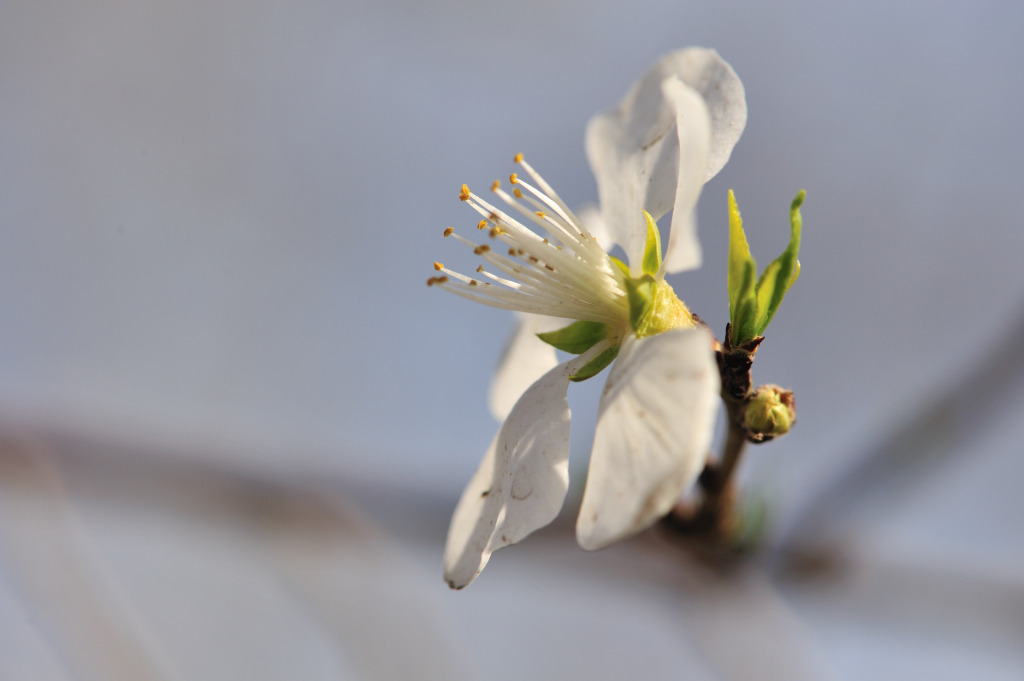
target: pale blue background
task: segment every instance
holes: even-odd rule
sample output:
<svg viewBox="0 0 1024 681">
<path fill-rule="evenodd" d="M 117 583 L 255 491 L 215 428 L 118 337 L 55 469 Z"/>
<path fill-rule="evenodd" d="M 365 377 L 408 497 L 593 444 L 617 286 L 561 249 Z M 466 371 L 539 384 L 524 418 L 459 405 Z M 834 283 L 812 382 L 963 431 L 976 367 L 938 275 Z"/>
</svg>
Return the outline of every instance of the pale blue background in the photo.
<svg viewBox="0 0 1024 681">
<path fill-rule="evenodd" d="M 445 226 L 472 226 L 475 217 L 456 197 L 461 182 L 480 187 L 511 172 L 521 150 L 573 206 L 597 198 L 581 142 L 588 118 L 612 105 L 661 54 L 691 44 L 715 47 L 734 67 L 746 85 L 750 122 L 728 165 L 705 189 L 699 211 L 706 267 L 673 280 L 679 294 L 721 335 L 725 322 L 726 190 L 735 188 L 754 253 L 764 265 L 785 246 L 788 203 L 799 188 L 807 189 L 801 277 L 781 309 L 758 356 L 755 379 L 795 389 L 801 420 L 791 436 L 754 451 L 751 476 L 783 514 L 942 387 L 957 379 L 1013 325 L 1023 305 L 1024 186 L 1024 8 L 1011 2 L 467 2 L 454 0 L 369 2 L 196 0 L 191 2 L 0 3 L 0 419 L 9 426 L 108 439 L 266 475 L 326 477 L 453 502 L 497 427 L 485 408 L 489 377 L 511 324 L 510 317 L 424 287 L 434 259 L 469 269 L 477 264 L 440 236 Z M 1024 473 L 1017 422 L 1024 413 L 1018 389 L 988 431 L 958 444 L 961 456 L 883 525 L 882 541 L 972 560 L 968 551 L 1024 566 L 1019 483 Z M 574 388 L 573 471 L 585 463 L 599 385 Z"/>
</svg>

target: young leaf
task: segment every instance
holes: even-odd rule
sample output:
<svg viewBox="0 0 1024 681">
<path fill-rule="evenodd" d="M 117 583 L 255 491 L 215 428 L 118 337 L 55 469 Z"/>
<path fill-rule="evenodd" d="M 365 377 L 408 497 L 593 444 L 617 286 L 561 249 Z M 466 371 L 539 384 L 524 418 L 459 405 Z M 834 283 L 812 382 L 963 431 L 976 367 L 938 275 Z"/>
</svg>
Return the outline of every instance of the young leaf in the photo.
<svg viewBox="0 0 1024 681">
<path fill-rule="evenodd" d="M 743 262 L 739 287 L 738 285 L 739 296 L 734 309 L 734 317 L 732 323 L 731 342 L 733 346 L 740 345 L 756 337 L 755 326 L 757 307 L 757 302 L 755 294 L 756 266 L 755 261 L 751 258 Z"/>
<path fill-rule="evenodd" d="M 581 354 L 600 341 L 606 339 L 608 332 L 608 325 L 599 322 L 589 321 L 578 321 L 570 325 L 555 331 L 536 334 L 541 340 L 558 349 L 573 354 Z"/>
<path fill-rule="evenodd" d="M 751 255 L 742 224 L 742 220 L 732 189 L 728 193 L 729 211 L 729 241 L 728 278 L 727 282 L 730 310 L 730 322 L 735 335 L 744 327 L 749 325 L 743 314 L 754 292 L 754 279 L 756 275 L 756 263 Z"/>
<path fill-rule="evenodd" d="M 655 276 L 661 268 L 662 260 L 662 252 L 660 240 L 660 233 L 655 222 L 650 214 L 644 211 L 647 227 L 647 234 L 645 248 L 642 263 L 642 270 L 644 274 Z"/>
<path fill-rule="evenodd" d="M 791 226 L 790 242 L 784 252 L 766 268 L 757 284 L 757 317 L 754 329 L 754 336 L 761 335 L 770 323 L 790 286 L 795 282 L 799 272 L 799 264 L 798 257 L 801 238 L 802 220 L 800 209 L 805 197 L 805 191 L 801 190 L 792 202 L 790 214 Z"/>
</svg>

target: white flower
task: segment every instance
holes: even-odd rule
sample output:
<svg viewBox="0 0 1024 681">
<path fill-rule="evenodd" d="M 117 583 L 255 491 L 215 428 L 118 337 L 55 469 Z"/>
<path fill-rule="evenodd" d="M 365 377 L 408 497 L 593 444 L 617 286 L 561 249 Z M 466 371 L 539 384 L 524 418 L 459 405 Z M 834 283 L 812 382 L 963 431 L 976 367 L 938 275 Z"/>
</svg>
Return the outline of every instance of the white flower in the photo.
<svg viewBox="0 0 1024 681">
<path fill-rule="evenodd" d="M 709 333 L 695 325 L 688 310 L 663 277 L 701 265 L 694 215 L 702 185 L 724 166 L 746 123 L 746 106 L 742 84 L 730 66 L 713 50 L 690 48 L 663 57 L 627 94 L 619 107 L 594 117 L 587 128 L 586 149 L 598 183 L 601 210 L 583 210 L 578 218 L 520 154 L 515 159 L 533 183 L 511 176 L 512 194 L 495 182 L 491 189 L 524 219 L 518 221 L 464 186 L 460 197 L 483 216 L 477 228 L 488 232 L 490 243 L 475 243 L 448 229 L 444 232 L 471 247 L 495 273 L 480 266 L 474 279 L 434 263 L 440 274 L 427 282 L 477 302 L 524 313 L 502 360 L 489 396 L 491 408 L 502 424 L 453 514 L 445 554 L 445 578 L 453 588 L 464 588 L 480 573 L 494 550 L 516 542 L 555 519 L 567 492 L 570 415 L 566 394 L 570 381 L 591 377 L 615 359 L 602 394 L 589 471 L 577 527 L 577 540 L 584 549 L 595 550 L 642 530 L 663 516 L 705 465 L 717 408 L 719 378 Z M 662 254 L 656 219 L 673 211 L 670 237 Z M 628 267 L 605 252 L 615 242 L 628 255 Z M 580 356 L 558 365 L 552 344 Z M 549 333 L 574 321 L 566 330 Z"/>
</svg>

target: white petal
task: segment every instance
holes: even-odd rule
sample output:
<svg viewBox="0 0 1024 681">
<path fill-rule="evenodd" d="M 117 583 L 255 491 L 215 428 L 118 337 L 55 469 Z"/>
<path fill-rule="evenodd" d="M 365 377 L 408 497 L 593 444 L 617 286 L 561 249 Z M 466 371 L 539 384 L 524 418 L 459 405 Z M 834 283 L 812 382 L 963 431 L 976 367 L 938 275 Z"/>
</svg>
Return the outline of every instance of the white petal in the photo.
<svg viewBox="0 0 1024 681">
<path fill-rule="evenodd" d="M 709 156 L 711 122 L 708 110 L 701 95 L 676 77 L 670 77 L 661 84 L 666 100 L 671 103 L 675 112 L 679 152 L 678 170 L 670 235 L 664 256 L 664 266 L 667 272 L 672 273 L 699 268 L 701 264 L 701 252 L 696 223 L 696 205 L 702 189 Z"/>
<path fill-rule="evenodd" d="M 464 492 L 456 508 L 450 525 L 445 552 L 445 579 L 452 588 L 460 589 L 471 583 L 484 567 L 493 551 L 519 541 L 535 530 L 548 524 L 556 517 L 563 503 L 568 484 L 568 461 L 570 426 L 570 412 L 566 395 L 570 376 L 594 355 L 589 352 L 556 367 L 544 375 L 523 394 L 499 429 L 480 465 Z"/>
<path fill-rule="evenodd" d="M 631 88 L 622 102 L 616 109 L 595 116 L 588 126 L 586 140 L 587 154 L 597 181 L 603 216 L 614 240 L 624 248 L 632 263 L 637 263 L 642 253 L 646 230 L 641 210 L 646 209 L 656 220 L 673 208 L 678 177 L 679 136 L 671 133 L 676 124 L 675 108 L 665 99 L 661 86 L 663 80 L 674 76 L 700 93 L 708 108 L 711 121 L 711 134 L 708 165 L 704 173 L 705 180 L 715 175 L 728 159 L 745 126 L 746 106 L 743 86 L 733 70 L 715 51 L 701 48 L 689 48 L 665 56 Z"/>
<path fill-rule="evenodd" d="M 592 203 L 587 203 L 576 211 L 576 215 L 586 229 L 597 241 L 606 252 L 610 251 L 615 242 L 614 242 L 598 206 Z"/>
<path fill-rule="evenodd" d="M 667 513 L 682 491 L 695 480 L 706 461 L 718 405 L 719 376 L 709 334 L 703 329 L 673 330 L 641 340 L 629 337 L 622 348 L 602 394 L 589 471 L 577 526 L 577 539 L 582 549 L 596 550 L 642 530 Z"/>
<path fill-rule="evenodd" d="M 536 334 L 555 330 L 571 324 L 572 320 L 563 319 L 532 314 L 519 313 L 517 324 L 506 345 L 490 387 L 489 404 L 491 412 L 498 421 L 504 421 L 521 395 L 538 379 L 557 365 L 555 349 L 537 338 Z"/>
</svg>

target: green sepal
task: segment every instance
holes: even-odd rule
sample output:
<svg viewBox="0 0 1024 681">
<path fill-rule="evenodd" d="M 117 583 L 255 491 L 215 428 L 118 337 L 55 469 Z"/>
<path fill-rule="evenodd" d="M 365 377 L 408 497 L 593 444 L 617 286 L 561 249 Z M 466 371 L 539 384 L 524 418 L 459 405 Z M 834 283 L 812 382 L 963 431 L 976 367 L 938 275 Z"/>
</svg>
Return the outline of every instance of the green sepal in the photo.
<svg viewBox="0 0 1024 681">
<path fill-rule="evenodd" d="M 568 378 L 572 381 L 578 382 L 586 380 L 598 374 L 611 363 L 616 358 L 622 344 L 606 349 L 595 358 L 582 367 L 579 371 Z"/>
<path fill-rule="evenodd" d="M 548 344 L 567 353 L 579 355 L 607 337 L 609 329 L 607 324 L 591 321 L 578 321 L 564 328 L 550 332 L 536 334 L 538 338 Z"/>
<path fill-rule="evenodd" d="M 801 190 L 793 200 L 790 211 L 791 233 L 789 244 L 783 253 L 764 270 L 757 284 L 758 312 L 754 327 L 754 336 L 760 336 L 770 323 L 789 289 L 798 277 L 800 268 L 798 259 L 802 227 L 802 217 L 799 211 L 805 197 L 805 191 Z"/>
<path fill-rule="evenodd" d="M 638 332 L 653 307 L 655 291 L 655 280 L 650 274 L 646 274 L 641 277 L 634 279 L 626 279 L 625 285 L 630 308 L 629 314 L 631 326 L 634 332 Z"/>
<path fill-rule="evenodd" d="M 643 211 L 646 220 L 647 232 L 645 247 L 642 262 L 642 270 L 644 274 L 654 276 L 659 272 L 662 262 L 662 252 L 660 240 L 660 232 L 655 222 L 652 217 L 647 211 Z"/>
<path fill-rule="evenodd" d="M 628 279 L 631 275 L 629 266 L 617 257 L 608 255 L 609 259 L 613 262 Z"/>
</svg>

